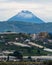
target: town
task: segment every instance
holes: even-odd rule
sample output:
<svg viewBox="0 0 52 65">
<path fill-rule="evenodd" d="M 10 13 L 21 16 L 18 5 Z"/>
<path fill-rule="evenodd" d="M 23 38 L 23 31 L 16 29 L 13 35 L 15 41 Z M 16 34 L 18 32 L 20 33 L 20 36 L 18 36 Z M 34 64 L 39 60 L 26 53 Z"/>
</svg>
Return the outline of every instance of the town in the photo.
<svg viewBox="0 0 52 65">
<path fill-rule="evenodd" d="M 52 34 L 47 32 L 41 32 L 37 34 L 32 34 L 28 33 L 30 34 L 26 33 L 20 33 L 8 31 L 6 32 L 0 33 L 0 61 L 23 61 L 21 60 L 26 61 L 41 61 L 42 62 L 43 61 L 52 60 Z"/>
</svg>

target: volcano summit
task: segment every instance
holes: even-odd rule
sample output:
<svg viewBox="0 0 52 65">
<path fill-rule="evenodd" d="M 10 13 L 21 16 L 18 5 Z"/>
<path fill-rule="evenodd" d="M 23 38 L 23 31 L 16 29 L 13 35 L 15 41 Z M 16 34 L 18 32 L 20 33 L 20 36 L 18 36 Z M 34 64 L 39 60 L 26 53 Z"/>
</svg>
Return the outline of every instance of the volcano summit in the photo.
<svg viewBox="0 0 52 65">
<path fill-rule="evenodd" d="M 23 10 L 17 14 L 9 19 L 8 21 L 19 21 L 28 22 L 39 23 L 43 23 L 45 22 L 36 16 L 31 12 L 26 10 Z"/>
</svg>

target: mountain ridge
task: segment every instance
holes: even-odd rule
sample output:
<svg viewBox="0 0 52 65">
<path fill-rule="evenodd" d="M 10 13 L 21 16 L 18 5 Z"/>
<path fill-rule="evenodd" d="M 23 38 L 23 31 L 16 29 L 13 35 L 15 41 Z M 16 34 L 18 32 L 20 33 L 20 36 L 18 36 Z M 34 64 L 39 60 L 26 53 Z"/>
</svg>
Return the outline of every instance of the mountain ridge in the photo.
<svg viewBox="0 0 52 65">
<path fill-rule="evenodd" d="M 19 33 L 22 32 L 22 33 L 39 33 L 39 32 L 51 32 L 52 33 L 52 23 L 44 23 L 44 21 L 42 22 L 42 20 L 38 18 L 33 13 L 29 11 L 22 11 L 18 13 L 17 15 L 10 18 L 9 20 L 6 21 L 5 22 L 3 21 L 3 22 L 0 22 L 0 32 L 12 31 L 11 32 L 19 32 Z M 35 22 L 34 20 L 33 17 L 35 18 Z M 15 17 L 13 21 L 13 17 Z M 29 18 L 26 20 L 26 18 Z M 25 18 L 25 20 L 23 18 Z M 18 19 L 17 21 L 16 19 Z M 29 20 L 28 22 L 27 20 Z M 21 13 L 22 13 L 22 16 Z M 18 18 L 19 17 L 19 19 Z M 21 18 L 22 17 L 22 19 Z M 12 20 L 11 19 L 12 18 Z M 17 18 L 15 19 L 15 18 Z M 32 18 L 32 20 L 31 19 Z M 26 13 L 27 13 L 27 14 Z M 27 15 L 28 15 L 28 16 Z M 29 19 L 30 18 L 30 19 Z M 21 20 L 20 20 L 21 19 Z M 18 20 L 19 20 L 19 21 Z M 25 21 L 26 20 L 26 21 Z M 33 21 L 33 22 L 32 22 Z M 40 21 L 40 22 L 39 22 Z"/>
<path fill-rule="evenodd" d="M 27 10 L 23 10 L 17 14 L 9 19 L 7 20 L 10 21 L 19 21 L 28 22 L 39 23 L 43 23 L 45 22 L 36 16 L 31 12 Z"/>
<path fill-rule="evenodd" d="M 46 32 L 51 32 L 52 34 L 52 23 L 40 23 L 42 24 L 34 23 L 27 22 L 23 22 L 19 21 L 21 22 L 17 21 L 18 22 L 13 21 L 9 22 L 11 21 L 7 21 L 5 22 L 0 22 L 0 32 L 5 32 L 9 31 L 13 32 L 17 32 L 21 33 L 19 32 L 26 33 L 33 33 Z"/>
</svg>

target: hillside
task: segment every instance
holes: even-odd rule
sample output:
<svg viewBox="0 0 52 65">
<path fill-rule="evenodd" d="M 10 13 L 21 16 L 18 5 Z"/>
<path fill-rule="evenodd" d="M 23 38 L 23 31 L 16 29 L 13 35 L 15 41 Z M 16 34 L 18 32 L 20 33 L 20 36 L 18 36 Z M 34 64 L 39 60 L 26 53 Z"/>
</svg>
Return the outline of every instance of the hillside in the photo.
<svg viewBox="0 0 52 65">
<path fill-rule="evenodd" d="M 15 21 L 7 21 L 5 22 L 0 22 L 0 32 L 12 31 L 13 32 L 19 32 L 32 33 L 44 32 L 48 32 L 52 33 L 52 23 L 44 23 L 40 24 L 27 22 Z"/>
<path fill-rule="evenodd" d="M 9 50 L 9 51 L 14 50 L 22 51 L 23 53 L 23 55 L 31 56 L 38 55 L 43 55 L 52 54 L 52 52 L 46 51 L 43 50 L 43 46 L 46 47 L 51 48 L 47 45 L 49 44 L 50 45 L 52 43 L 49 43 L 45 45 L 43 43 L 40 39 L 40 42 L 38 38 L 37 40 L 39 41 L 34 40 L 34 42 L 32 41 L 30 35 L 29 34 L 21 33 L 10 33 L 10 31 L 8 35 L 8 32 L 5 33 L 0 33 L 0 51 L 4 51 Z M 29 43 L 25 42 L 26 39 L 30 39 L 31 42 Z"/>
</svg>

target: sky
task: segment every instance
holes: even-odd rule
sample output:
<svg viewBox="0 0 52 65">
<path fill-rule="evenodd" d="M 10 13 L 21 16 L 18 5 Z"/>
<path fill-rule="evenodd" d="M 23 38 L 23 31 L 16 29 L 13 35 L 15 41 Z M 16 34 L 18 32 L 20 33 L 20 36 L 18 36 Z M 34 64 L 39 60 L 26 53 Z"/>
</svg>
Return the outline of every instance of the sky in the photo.
<svg viewBox="0 0 52 65">
<path fill-rule="evenodd" d="M 0 21 L 6 21 L 10 18 L 15 15 L 19 12 L 23 10 L 29 10 L 30 11 L 35 15 L 42 19 L 43 21 L 48 22 L 52 22 L 52 0 L 0 0 Z"/>
</svg>

